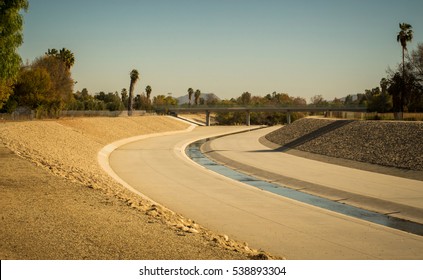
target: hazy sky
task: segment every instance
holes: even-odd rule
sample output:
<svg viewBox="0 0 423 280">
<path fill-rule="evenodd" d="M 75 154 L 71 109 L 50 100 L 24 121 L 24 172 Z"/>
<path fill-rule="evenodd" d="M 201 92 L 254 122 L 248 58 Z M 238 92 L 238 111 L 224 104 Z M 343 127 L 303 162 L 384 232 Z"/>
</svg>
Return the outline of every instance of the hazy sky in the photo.
<svg viewBox="0 0 423 280">
<path fill-rule="evenodd" d="M 141 78 L 136 87 L 136 93 L 142 93 L 147 85 L 151 85 L 154 95 L 172 93 L 174 97 L 185 95 L 189 86 L 207 93 L 212 92 L 222 98 L 237 97 L 246 91 L 263 96 L 274 91 L 304 97 L 309 102 L 311 96 L 321 94 L 328 100 L 360 92 L 378 85 L 388 66 L 395 67 L 401 60 L 401 46 L 395 41 L 399 22 L 407 22 L 413 26 L 414 38 L 408 49 L 413 49 L 418 42 L 423 43 L 423 0 L 417 0 L 327 0 L 323 1 L 279 0 L 169 0 L 29 0 L 30 6 L 24 17 L 24 42 L 19 51 L 25 63 L 41 55 L 51 48 L 68 48 L 74 53 L 76 61 L 71 73 L 77 82 L 74 90 L 88 89 L 91 94 L 101 91 L 114 92 L 129 87 L 129 72 L 135 68 L 140 72 Z"/>
</svg>

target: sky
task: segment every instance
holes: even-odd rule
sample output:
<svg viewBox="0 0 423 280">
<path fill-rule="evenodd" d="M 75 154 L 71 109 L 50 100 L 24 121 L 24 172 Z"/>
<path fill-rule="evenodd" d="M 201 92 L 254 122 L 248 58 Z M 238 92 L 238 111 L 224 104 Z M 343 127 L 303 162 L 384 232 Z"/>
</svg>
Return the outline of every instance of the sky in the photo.
<svg viewBox="0 0 423 280">
<path fill-rule="evenodd" d="M 320 94 L 327 100 L 361 92 L 377 86 L 389 67 L 394 68 L 401 62 L 401 46 L 396 41 L 400 21 L 413 25 L 414 39 L 407 47 L 410 51 L 423 41 L 423 0 L 357 0 L 353 1 L 335 0 L 145 0 L 29 0 L 29 9 L 24 15 L 24 42 L 19 51 L 24 62 L 30 62 L 52 48 L 67 48 L 75 54 L 75 63 L 71 71 L 75 82 L 75 91 L 87 88 L 90 93 L 120 91 L 124 88 L 129 88 L 131 69 L 137 69 L 141 77 L 134 90 L 138 94 L 144 92 L 147 85 L 152 87 L 152 96 L 171 93 L 175 98 L 187 94 L 187 88 L 199 89 L 204 93 L 214 93 L 222 99 L 236 98 L 247 91 L 254 95 L 263 96 L 274 91 L 304 98 L 309 102 L 311 97 Z"/>
</svg>

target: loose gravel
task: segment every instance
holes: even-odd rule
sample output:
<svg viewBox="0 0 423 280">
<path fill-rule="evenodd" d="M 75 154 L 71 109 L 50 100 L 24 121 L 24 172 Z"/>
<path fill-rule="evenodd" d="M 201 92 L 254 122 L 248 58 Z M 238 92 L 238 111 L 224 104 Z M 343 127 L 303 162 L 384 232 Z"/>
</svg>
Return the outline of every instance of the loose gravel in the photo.
<svg viewBox="0 0 423 280">
<path fill-rule="evenodd" d="M 281 128 L 267 135 L 266 139 L 281 146 L 289 148 L 294 148 L 301 151 L 333 157 L 384 166 L 417 171 L 423 171 L 423 122 L 378 121 L 350 121 L 329 119 L 305 118 L 294 122 L 290 125 Z M 303 139 L 293 147 L 289 145 L 299 138 Z M 335 128 L 328 131 L 324 131 L 329 125 Z M 339 121 L 338 127 L 333 126 Z"/>
</svg>

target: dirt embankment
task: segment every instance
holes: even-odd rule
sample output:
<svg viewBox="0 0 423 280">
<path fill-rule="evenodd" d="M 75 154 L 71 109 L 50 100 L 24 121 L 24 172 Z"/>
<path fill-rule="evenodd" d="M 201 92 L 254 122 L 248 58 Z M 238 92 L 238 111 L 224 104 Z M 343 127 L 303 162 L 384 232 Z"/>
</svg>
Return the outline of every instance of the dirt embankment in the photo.
<svg viewBox="0 0 423 280">
<path fill-rule="evenodd" d="M 129 118 L 80 118 L 45 121 L 7 122 L 0 123 L 0 143 L 25 160 L 19 159 L 3 148 L 1 155 L 2 178 L 0 182 L 2 217 L 0 234 L 4 242 L 0 249 L 0 258 L 5 259 L 135 259 L 238 259 L 264 257 L 260 252 L 248 248 L 247 244 L 236 242 L 226 236 L 211 232 L 190 220 L 141 198 L 114 181 L 102 170 L 97 161 L 97 154 L 102 147 L 111 142 L 132 136 L 185 129 L 188 125 L 167 117 L 146 116 Z"/>
<path fill-rule="evenodd" d="M 308 118 L 304 118 L 267 135 L 266 139 L 287 149 L 295 149 L 306 152 L 355 161 L 408 170 L 419 171 L 423 171 L 423 122 L 374 121 L 351 121 L 328 119 Z"/>
</svg>

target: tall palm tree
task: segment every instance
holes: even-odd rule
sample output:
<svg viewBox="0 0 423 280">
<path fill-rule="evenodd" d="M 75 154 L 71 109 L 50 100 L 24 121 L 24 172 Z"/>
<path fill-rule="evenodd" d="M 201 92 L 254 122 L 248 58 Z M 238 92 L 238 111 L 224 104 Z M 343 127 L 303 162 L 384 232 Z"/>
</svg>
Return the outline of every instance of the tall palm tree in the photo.
<svg viewBox="0 0 423 280">
<path fill-rule="evenodd" d="M 150 105 L 150 98 L 152 90 L 151 86 L 149 85 L 147 85 L 145 89 L 147 97 L 148 102 Z"/>
<path fill-rule="evenodd" d="M 403 82 L 402 83 L 402 89 L 400 95 L 400 105 L 399 107 L 400 111 L 399 118 L 402 119 L 402 115 L 401 113 L 403 110 L 404 100 L 406 93 L 406 88 L 405 83 L 406 79 L 405 74 L 406 76 L 405 69 L 405 50 L 407 50 L 407 42 L 411 42 L 413 38 L 413 32 L 412 27 L 410 24 L 406 23 L 401 23 L 399 24 L 400 30 L 397 36 L 397 42 L 401 42 L 400 43 L 402 47 L 402 66 L 403 70 L 402 77 Z"/>
<path fill-rule="evenodd" d="M 198 89 L 197 89 L 194 94 L 195 100 L 195 104 L 198 105 L 199 103 L 199 98 L 201 94 L 201 91 Z"/>
<path fill-rule="evenodd" d="M 139 72 L 135 69 L 133 69 L 130 74 L 130 86 L 129 91 L 128 110 L 128 116 L 132 116 L 133 106 L 133 94 L 135 83 L 138 81 L 139 77 Z"/>
<path fill-rule="evenodd" d="M 406 23 L 399 23 L 400 31 L 397 36 L 397 42 L 400 42 L 402 47 L 402 56 L 403 78 L 405 74 L 405 50 L 407 50 L 407 42 L 411 42 L 413 38 L 413 32 L 412 27 L 410 24 Z"/>
<path fill-rule="evenodd" d="M 188 91 L 189 103 L 189 107 L 191 104 L 192 96 L 194 92 L 195 91 L 191 88 L 189 88 Z"/>
</svg>

